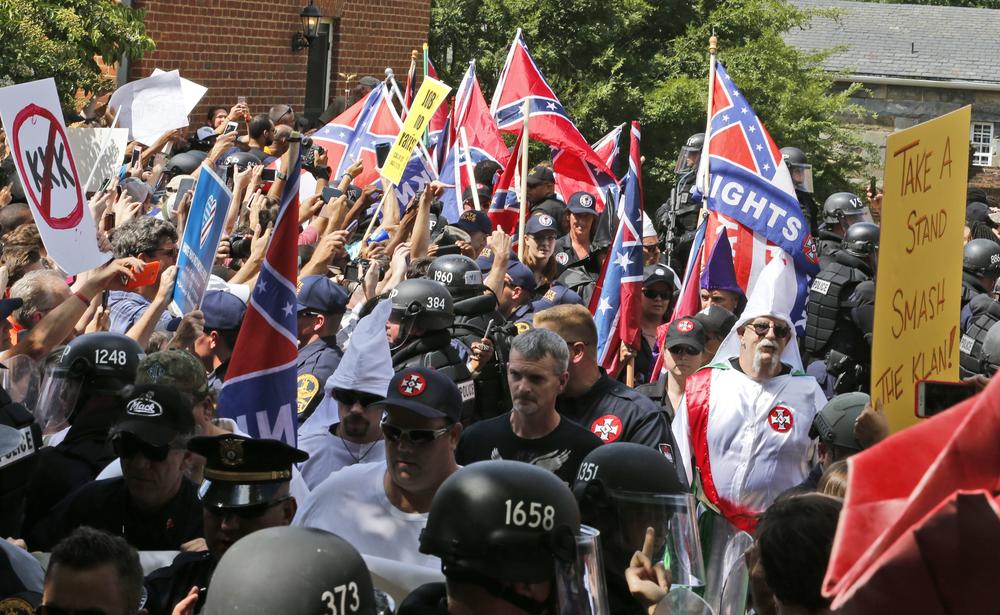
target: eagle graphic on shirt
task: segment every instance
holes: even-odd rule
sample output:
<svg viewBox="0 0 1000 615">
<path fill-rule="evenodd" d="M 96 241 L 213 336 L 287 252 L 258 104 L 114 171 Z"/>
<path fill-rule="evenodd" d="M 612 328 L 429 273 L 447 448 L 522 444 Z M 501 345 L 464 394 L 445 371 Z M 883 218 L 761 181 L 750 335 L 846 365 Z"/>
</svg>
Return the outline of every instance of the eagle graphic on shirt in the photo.
<svg viewBox="0 0 1000 615">
<path fill-rule="evenodd" d="M 568 448 L 564 450 L 556 450 L 539 456 L 532 459 L 524 459 L 519 461 L 521 461 L 535 465 L 554 473 L 561 468 L 569 459 L 571 452 Z M 497 448 L 494 448 L 491 454 L 491 460 L 502 460 L 503 458 L 500 454 Z"/>
</svg>

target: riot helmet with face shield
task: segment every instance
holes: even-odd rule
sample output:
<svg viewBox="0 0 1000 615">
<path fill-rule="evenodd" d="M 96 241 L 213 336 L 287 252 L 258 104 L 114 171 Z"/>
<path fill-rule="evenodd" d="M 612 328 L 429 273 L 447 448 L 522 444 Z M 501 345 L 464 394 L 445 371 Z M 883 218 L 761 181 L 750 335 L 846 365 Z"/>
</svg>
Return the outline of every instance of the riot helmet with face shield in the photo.
<svg viewBox="0 0 1000 615">
<path fill-rule="evenodd" d="M 705 141 L 705 133 L 696 133 L 688 138 L 684 145 L 681 149 L 674 169 L 675 173 L 682 173 L 691 171 L 697 168 Z"/>
<path fill-rule="evenodd" d="M 823 209 L 824 223 L 828 225 L 842 224 L 845 231 L 853 224 L 863 222 L 873 222 L 870 210 L 857 195 L 847 192 L 838 192 L 829 196 L 824 203 Z"/>
<path fill-rule="evenodd" d="M 598 532 L 581 525 L 577 504 L 570 489 L 551 472 L 524 462 L 492 460 L 475 463 L 460 469 L 445 480 L 434 496 L 426 525 L 420 536 L 420 552 L 440 557 L 447 583 L 478 587 L 490 595 L 529 613 L 607 613 Z M 540 592 L 527 595 L 516 588 L 526 584 L 543 588 Z M 542 601 L 536 597 L 546 589 L 547 597 Z"/>
<path fill-rule="evenodd" d="M 647 528 L 653 528 L 655 535 L 653 562 L 660 563 L 671 573 L 672 583 L 696 588 L 705 584 L 705 571 L 697 525 L 696 504 L 693 496 L 682 484 L 674 467 L 662 452 L 635 443 L 617 442 L 593 449 L 581 462 L 573 489 L 578 500 L 583 522 L 597 528 L 605 538 L 602 543 L 609 570 L 618 575 L 627 567 L 632 554 L 643 545 Z"/>
<path fill-rule="evenodd" d="M 438 331 L 450 328 L 454 323 L 454 307 L 452 298 L 447 288 L 441 283 L 433 280 L 416 278 L 403 281 L 396 286 L 390 294 L 391 309 L 389 321 L 399 326 L 399 334 L 394 340 L 390 340 L 390 345 L 395 349 L 409 341 L 415 328 L 421 332 Z"/>
<path fill-rule="evenodd" d="M 96 332 L 77 337 L 65 346 L 57 360 L 50 362 L 46 367 L 34 413 L 45 434 L 55 432 L 73 423 L 79 411 L 90 398 L 103 395 L 112 396 L 118 395 L 123 388 L 134 383 L 139 362 L 143 355 L 141 348 L 135 341 L 124 335 L 106 332 Z"/>
<path fill-rule="evenodd" d="M 804 153 L 800 148 L 788 146 L 779 150 L 791 176 L 795 190 L 812 194 L 813 192 L 813 181 L 812 166 L 808 162 Z"/>
</svg>

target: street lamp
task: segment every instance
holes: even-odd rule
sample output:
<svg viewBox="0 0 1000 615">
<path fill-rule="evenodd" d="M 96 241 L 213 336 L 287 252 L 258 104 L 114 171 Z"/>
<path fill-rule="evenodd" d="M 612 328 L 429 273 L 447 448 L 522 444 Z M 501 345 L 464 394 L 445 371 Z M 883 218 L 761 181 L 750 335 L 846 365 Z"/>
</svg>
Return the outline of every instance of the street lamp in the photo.
<svg viewBox="0 0 1000 615">
<path fill-rule="evenodd" d="M 309 5 L 304 8 L 300 13 L 300 17 L 302 24 L 302 31 L 294 33 L 291 44 L 293 53 L 309 47 L 318 34 L 320 21 L 322 16 L 319 8 L 314 5 L 313 0 L 310 0 Z"/>
</svg>

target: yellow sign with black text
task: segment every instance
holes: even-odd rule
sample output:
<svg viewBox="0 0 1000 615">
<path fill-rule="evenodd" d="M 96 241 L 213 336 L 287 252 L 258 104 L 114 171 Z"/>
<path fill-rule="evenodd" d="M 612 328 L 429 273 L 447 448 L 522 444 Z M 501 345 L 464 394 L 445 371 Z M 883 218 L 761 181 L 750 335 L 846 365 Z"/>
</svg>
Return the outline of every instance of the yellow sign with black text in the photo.
<svg viewBox="0 0 1000 615">
<path fill-rule="evenodd" d="M 398 185 L 414 150 L 417 146 L 437 109 L 445 100 L 451 89 L 448 85 L 429 77 L 425 77 L 408 111 L 402 128 L 388 155 L 380 175 L 394 185 Z"/>
<path fill-rule="evenodd" d="M 966 107 L 887 137 L 884 196 L 881 215 L 872 357 L 871 399 L 882 401 L 892 433 L 919 422 L 915 399 L 918 380 L 958 381 L 963 237 L 967 182 L 971 107 Z"/>
</svg>

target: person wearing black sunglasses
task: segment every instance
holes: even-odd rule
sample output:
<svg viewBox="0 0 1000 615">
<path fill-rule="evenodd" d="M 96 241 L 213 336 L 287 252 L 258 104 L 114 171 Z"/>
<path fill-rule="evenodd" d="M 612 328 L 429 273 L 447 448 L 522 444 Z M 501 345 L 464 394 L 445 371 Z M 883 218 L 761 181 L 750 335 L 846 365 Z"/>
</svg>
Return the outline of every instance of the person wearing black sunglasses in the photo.
<svg viewBox="0 0 1000 615">
<path fill-rule="evenodd" d="M 187 449 L 206 458 L 205 475 L 206 480 L 201 489 L 206 551 L 183 552 L 168 566 L 150 573 L 146 578 L 147 598 L 146 608 L 150 615 L 170 615 L 175 604 L 183 599 L 194 585 L 202 589 L 198 600 L 203 603 L 216 565 L 233 544 L 248 534 L 267 528 L 290 525 L 297 508 L 296 500 L 289 492 L 293 464 L 304 462 L 309 454 L 279 441 L 271 439 L 255 439 L 234 434 L 191 438 Z"/>
<path fill-rule="evenodd" d="M 193 399 L 166 385 L 142 385 L 134 388 L 125 403 L 125 409 L 111 429 L 110 438 L 113 449 L 121 460 L 123 476 L 89 483 L 63 499 L 48 517 L 37 524 L 25 538 L 30 548 L 37 550 L 47 550 L 77 527 L 87 525 L 122 536 L 139 550 L 177 550 L 183 544 L 203 536 L 201 508 L 196 487 L 185 475 L 192 455 L 185 449 L 187 440 L 194 434 Z"/>
<path fill-rule="evenodd" d="M 672 418 L 685 392 L 685 384 L 688 377 L 704 364 L 703 352 L 706 342 L 706 333 L 703 324 L 691 316 L 671 321 L 666 333 L 663 348 L 664 355 L 663 366 L 665 373 L 653 382 L 636 388 L 638 390 L 663 406 L 668 415 Z"/>
<path fill-rule="evenodd" d="M 391 559 L 402 563 L 440 569 L 439 558 L 420 553 L 418 542 L 434 495 L 441 484 L 458 469 L 454 455 L 462 430 L 462 396 L 456 384 L 441 372 L 425 367 L 406 367 L 398 371 L 390 381 L 386 399 L 379 405 L 387 411 L 381 427 L 385 437 L 386 462 L 352 465 L 334 473 L 313 490 L 297 514 L 293 524 L 330 531 L 350 542 L 363 554 Z"/>
<path fill-rule="evenodd" d="M 809 431 L 814 418 L 826 403 L 825 394 L 815 379 L 804 372 L 796 341 L 796 334 L 788 313 L 795 298 L 793 273 L 787 261 L 775 259 L 762 271 L 742 317 L 717 352 L 711 365 L 687 377 L 684 397 L 671 425 L 687 478 L 705 485 L 706 496 L 728 521 L 743 531 L 753 532 L 760 514 L 784 491 L 801 483 L 809 473 L 813 444 Z"/>
<path fill-rule="evenodd" d="M 640 384 L 656 379 L 651 372 L 658 353 L 656 341 L 659 327 L 668 320 L 673 309 L 677 292 L 676 276 L 671 268 L 663 265 L 644 266 L 642 293 L 640 298 L 641 310 L 641 324 L 642 337 L 635 361 L 635 383 Z M 624 371 L 620 377 L 624 380 Z"/>
</svg>

